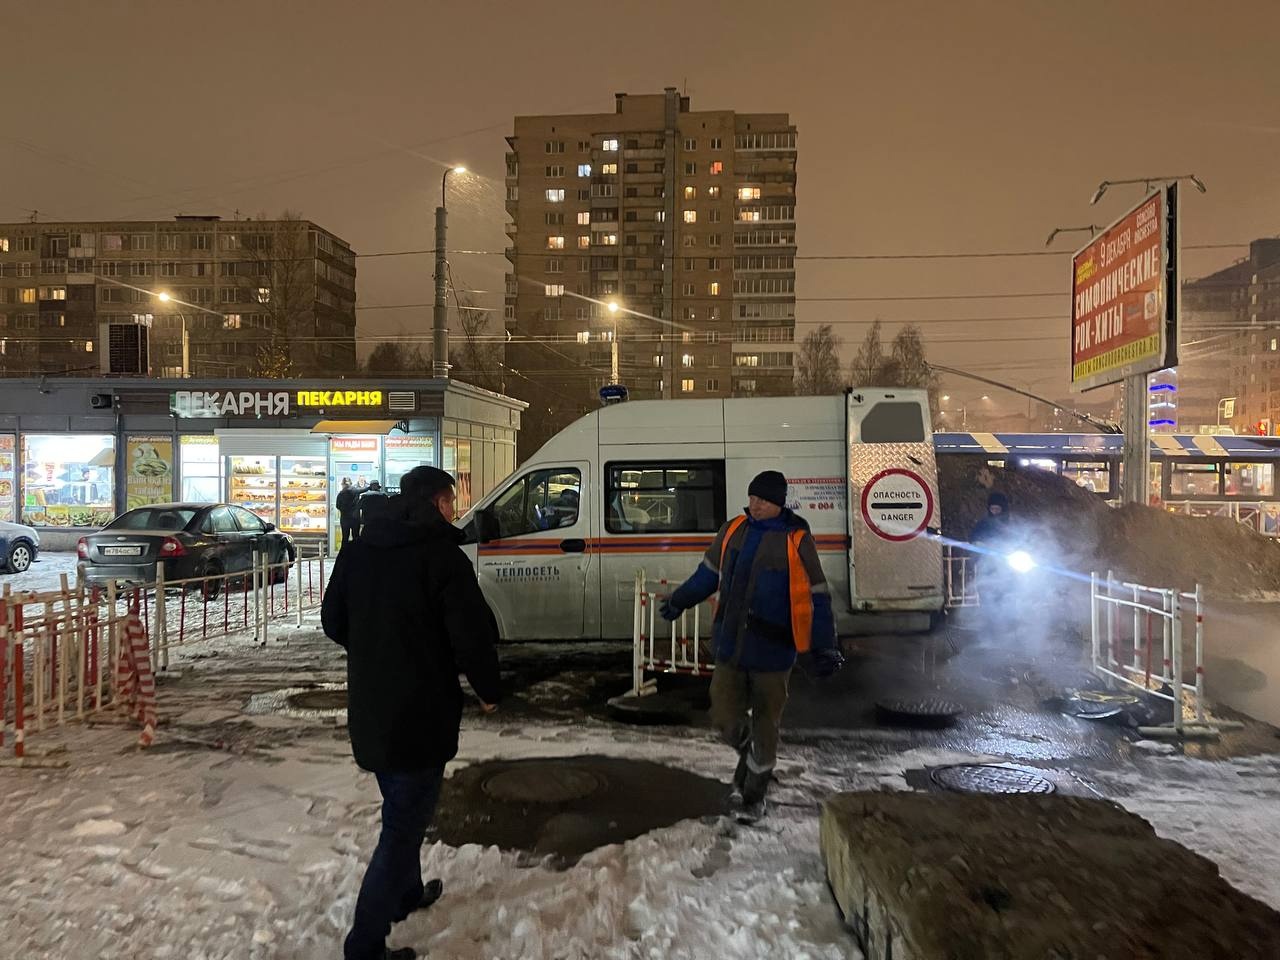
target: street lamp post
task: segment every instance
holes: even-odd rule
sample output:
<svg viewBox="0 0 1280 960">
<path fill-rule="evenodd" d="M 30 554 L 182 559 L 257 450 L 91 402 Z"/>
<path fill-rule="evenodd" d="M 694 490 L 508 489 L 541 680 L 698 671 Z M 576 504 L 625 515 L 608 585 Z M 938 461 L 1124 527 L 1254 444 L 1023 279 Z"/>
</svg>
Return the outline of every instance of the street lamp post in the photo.
<svg viewBox="0 0 1280 960">
<path fill-rule="evenodd" d="M 186 317 L 182 311 L 177 311 L 181 324 L 181 376 L 184 380 L 190 377 L 189 356 L 189 341 Z M 163 291 L 157 294 L 157 299 L 163 303 L 169 303 L 173 299 L 169 293 Z"/>
<path fill-rule="evenodd" d="M 617 385 L 620 381 L 620 364 L 617 319 L 617 315 L 620 309 L 617 301 L 610 301 L 607 306 L 612 318 L 611 359 L 611 376 L 610 383 Z"/>
<path fill-rule="evenodd" d="M 465 167 L 457 166 L 444 170 L 441 183 L 441 205 L 436 209 L 435 224 L 435 295 L 433 313 L 433 376 L 437 378 L 448 378 L 450 367 L 448 356 L 447 295 L 447 269 L 446 252 L 447 230 L 446 193 L 448 176 L 452 173 L 461 174 L 467 172 Z"/>
</svg>

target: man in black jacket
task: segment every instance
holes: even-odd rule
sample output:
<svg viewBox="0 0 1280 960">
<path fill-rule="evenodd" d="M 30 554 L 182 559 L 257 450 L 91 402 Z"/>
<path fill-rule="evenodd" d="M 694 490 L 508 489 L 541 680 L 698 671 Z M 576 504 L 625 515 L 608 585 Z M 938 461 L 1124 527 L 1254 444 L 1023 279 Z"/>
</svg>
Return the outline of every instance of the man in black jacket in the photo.
<svg viewBox="0 0 1280 960">
<path fill-rule="evenodd" d="M 357 536 L 366 524 L 377 517 L 385 515 L 390 499 L 379 482 L 375 480 L 370 483 L 367 490 L 359 495 L 356 503 L 357 519 Z M 452 516 L 448 519 L 451 523 Z"/>
<path fill-rule="evenodd" d="M 445 764 L 456 755 L 463 700 L 458 674 L 464 673 L 488 713 L 499 698 L 496 620 L 483 597 L 470 562 L 458 546 L 464 535 L 446 519 L 454 515 L 453 479 L 446 472 L 427 466 L 414 468 L 401 481 L 401 494 L 390 500 L 387 510 L 364 526 L 360 538 L 339 553 L 322 605 L 324 633 L 348 650 L 348 728 L 356 763 L 375 774 L 383 797 L 381 834 L 358 895 L 353 926 L 344 944 L 345 960 L 410 960 L 417 954 L 409 947 L 388 951 L 384 942 L 392 924 L 433 902 L 440 890 L 438 880 L 423 888 L 419 851 L 439 795 Z"/>
<path fill-rule="evenodd" d="M 341 533 L 341 546 L 347 546 L 358 534 L 357 505 L 359 493 L 352 488 L 350 477 L 343 477 L 341 481 L 341 488 L 335 500 L 335 507 L 339 514 Z"/>
</svg>

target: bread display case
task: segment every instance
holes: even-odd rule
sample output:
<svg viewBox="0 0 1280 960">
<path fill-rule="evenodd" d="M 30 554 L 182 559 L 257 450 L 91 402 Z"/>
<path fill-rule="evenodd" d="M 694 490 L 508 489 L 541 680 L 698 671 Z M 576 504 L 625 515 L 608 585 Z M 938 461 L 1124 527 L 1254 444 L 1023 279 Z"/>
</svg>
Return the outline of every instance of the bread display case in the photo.
<svg viewBox="0 0 1280 960">
<path fill-rule="evenodd" d="M 266 522 L 278 525 L 278 497 L 277 458 L 273 456 L 234 456 L 229 458 L 231 466 L 229 480 L 229 502 L 245 508 Z"/>
<path fill-rule="evenodd" d="M 280 457 L 280 528 L 288 533 L 325 535 L 329 512 L 329 488 L 326 459 L 322 457 Z"/>
</svg>

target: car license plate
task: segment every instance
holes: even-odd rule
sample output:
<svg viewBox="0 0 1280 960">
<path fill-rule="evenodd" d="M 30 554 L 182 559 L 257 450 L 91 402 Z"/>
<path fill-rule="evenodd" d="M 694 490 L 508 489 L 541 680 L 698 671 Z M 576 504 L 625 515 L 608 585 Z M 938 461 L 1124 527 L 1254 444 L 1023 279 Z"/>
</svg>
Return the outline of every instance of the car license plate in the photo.
<svg viewBox="0 0 1280 960">
<path fill-rule="evenodd" d="M 108 556 L 140 556 L 142 552 L 142 548 L 137 546 L 107 546 L 102 548 L 103 555 Z"/>
</svg>

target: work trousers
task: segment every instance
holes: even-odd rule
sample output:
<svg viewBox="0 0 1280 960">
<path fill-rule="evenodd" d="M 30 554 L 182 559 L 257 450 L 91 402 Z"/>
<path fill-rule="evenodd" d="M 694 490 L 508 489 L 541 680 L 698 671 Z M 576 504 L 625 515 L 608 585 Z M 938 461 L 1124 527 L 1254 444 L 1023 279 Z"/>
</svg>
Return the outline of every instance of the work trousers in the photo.
<svg viewBox="0 0 1280 960">
<path fill-rule="evenodd" d="M 790 670 L 768 672 L 744 670 L 726 662 L 717 662 L 711 684 L 711 716 L 713 725 L 720 737 L 740 754 L 734 784 L 747 804 L 764 798 L 775 765 L 781 717 L 787 701 Z"/>
</svg>

